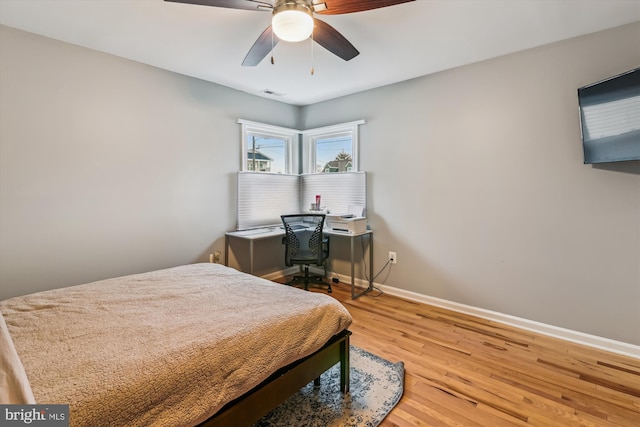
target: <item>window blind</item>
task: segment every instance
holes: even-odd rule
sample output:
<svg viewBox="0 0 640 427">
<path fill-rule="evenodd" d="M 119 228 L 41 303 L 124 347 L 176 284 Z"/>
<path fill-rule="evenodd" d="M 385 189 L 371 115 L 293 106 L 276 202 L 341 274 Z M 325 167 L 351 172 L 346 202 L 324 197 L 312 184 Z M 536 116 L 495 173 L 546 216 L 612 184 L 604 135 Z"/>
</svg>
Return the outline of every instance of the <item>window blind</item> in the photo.
<svg viewBox="0 0 640 427">
<path fill-rule="evenodd" d="M 243 172 L 238 172 L 237 191 L 237 230 L 267 226 L 280 225 L 281 221 L 280 215 L 290 213 L 300 213 L 300 183 L 298 175 L 273 174 Z"/>
<path fill-rule="evenodd" d="M 339 214 L 348 212 L 349 205 L 359 205 L 366 208 L 366 172 L 345 172 L 343 173 L 330 173 L 301 175 L 301 205 L 304 211 L 310 209 L 310 204 L 315 202 L 315 195 L 321 195 L 321 207 L 325 207 L 333 213 Z"/>
<path fill-rule="evenodd" d="M 321 195 L 321 207 L 325 207 L 333 213 L 347 213 L 349 205 L 358 205 L 366 208 L 366 172 L 327 173 L 321 174 L 295 175 L 257 173 L 253 172 L 238 172 L 237 219 L 237 229 L 241 230 L 253 228 L 280 225 L 281 221 L 280 215 L 301 213 L 306 212 L 310 209 L 310 204 L 315 202 L 316 195 Z"/>
</svg>

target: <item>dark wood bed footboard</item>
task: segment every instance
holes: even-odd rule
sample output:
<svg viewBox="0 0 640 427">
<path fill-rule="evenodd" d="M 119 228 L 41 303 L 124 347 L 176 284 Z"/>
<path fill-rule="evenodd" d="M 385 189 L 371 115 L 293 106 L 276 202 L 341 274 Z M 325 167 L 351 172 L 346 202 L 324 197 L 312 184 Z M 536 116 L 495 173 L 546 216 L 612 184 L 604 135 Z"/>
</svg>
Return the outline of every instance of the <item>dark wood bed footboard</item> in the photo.
<svg viewBox="0 0 640 427">
<path fill-rule="evenodd" d="M 279 370 L 262 383 L 241 397 L 227 404 L 215 415 L 203 423 L 199 427 L 236 426 L 250 426 L 271 410 L 275 408 L 310 382 L 320 377 L 321 374 L 340 361 L 341 381 L 341 391 L 346 394 L 349 390 L 349 341 L 350 331 L 345 330 L 333 337 L 318 351 Z"/>
</svg>

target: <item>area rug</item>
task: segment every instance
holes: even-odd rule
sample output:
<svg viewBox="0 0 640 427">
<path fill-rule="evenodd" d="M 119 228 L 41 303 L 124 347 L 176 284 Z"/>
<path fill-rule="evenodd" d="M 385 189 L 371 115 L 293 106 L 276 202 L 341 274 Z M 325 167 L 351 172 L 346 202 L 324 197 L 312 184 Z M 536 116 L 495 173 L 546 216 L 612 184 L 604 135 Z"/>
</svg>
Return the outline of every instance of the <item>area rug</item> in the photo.
<svg viewBox="0 0 640 427">
<path fill-rule="evenodd" d="M 321 376 L 321 385 L 317 387 L 311 382 L 297 393 L 257 422 L 253 427 L 340 427 L 344 426 L 355 427 L 377 427 L 400 399 L 403 393 L 404 379 L 404 362 L 393 363 L 357 347 L 350 346 L 350 392 L 344 396 L 340 391 L 340 377 L 339 364 L 335 365 Z"/>
</svg>

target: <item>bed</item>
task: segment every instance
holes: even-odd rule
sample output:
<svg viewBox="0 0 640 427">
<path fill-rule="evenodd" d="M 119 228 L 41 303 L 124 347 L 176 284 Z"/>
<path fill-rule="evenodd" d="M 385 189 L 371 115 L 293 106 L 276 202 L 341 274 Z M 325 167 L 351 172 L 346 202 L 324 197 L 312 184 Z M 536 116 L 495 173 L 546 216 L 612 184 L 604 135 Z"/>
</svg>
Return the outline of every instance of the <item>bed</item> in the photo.
<svg viewBox="0 0 640 427">
<path fill-rule="evenodd" d="M 348 391 L 348 354 L 351 317 L 342 305 L 328 295 L 303 291 L 251 276 L 217 264 L 194 264 L 32 294 L 0 301 L 0 357 L 3 400 L 12 399 L 17 403 L 69 404 L 71 426 L 142 426 L 249 425 L 337 362 L 341 363 L 342 391 Z"/>
</svg>

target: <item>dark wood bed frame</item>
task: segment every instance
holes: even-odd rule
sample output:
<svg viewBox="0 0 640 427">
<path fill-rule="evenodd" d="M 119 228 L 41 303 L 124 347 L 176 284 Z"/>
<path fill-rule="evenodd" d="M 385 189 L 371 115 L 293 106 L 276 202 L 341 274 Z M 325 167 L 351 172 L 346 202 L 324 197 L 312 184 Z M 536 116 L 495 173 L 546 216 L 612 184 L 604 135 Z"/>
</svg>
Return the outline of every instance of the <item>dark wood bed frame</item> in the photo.
<svg viewBox="0 0 640 427">
<path fill-rule="evenodd" d="M 215 415 L 198 426 L 201 427 L 236 426 L 250 426 L 270 411 L 278 406 L 312 380 L 319 386 L 320 375 L 338 362 L 340 363 L 340 388 L 343 393 L 349 392 L 349 341 L 350 331 L 346 330 L 331 338 L 323 347 L 314 353 L 285 367 L 278 370 L 265 381 L 241 397 L 227 404 Z"/>
</svg>

